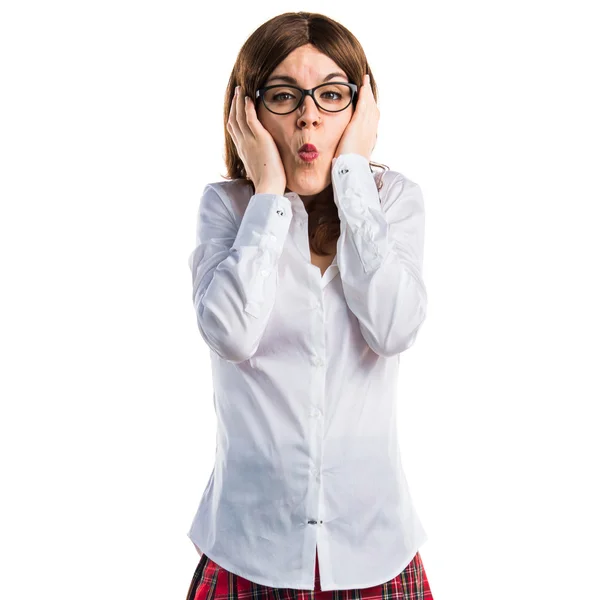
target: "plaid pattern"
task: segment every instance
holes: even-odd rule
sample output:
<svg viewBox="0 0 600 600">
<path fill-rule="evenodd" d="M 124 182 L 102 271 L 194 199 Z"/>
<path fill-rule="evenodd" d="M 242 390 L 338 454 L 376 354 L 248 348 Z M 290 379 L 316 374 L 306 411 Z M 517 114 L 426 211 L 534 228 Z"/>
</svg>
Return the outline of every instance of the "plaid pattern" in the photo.
<svg viewBox="0 0 600 600">
<path fill-rule="evenodd" d="M 377 586 L 363 589 L 321 591 L 320 584 L 318 556 L 315 567 L 315 590 L 300 590 L 288 588 L 274 588 L 258 584 L 232 573 L 221 567 L 202 553 L 199 563 L 194 573 L 187 595 L 186 600 L 239 600 L 249 598 L 253 600 L 260 598 L 266 600 L 326 600 L 434 600 L 419 552 L 417 552 L 414 558 L 404 570 L 393 579 Z"/>
</svg>

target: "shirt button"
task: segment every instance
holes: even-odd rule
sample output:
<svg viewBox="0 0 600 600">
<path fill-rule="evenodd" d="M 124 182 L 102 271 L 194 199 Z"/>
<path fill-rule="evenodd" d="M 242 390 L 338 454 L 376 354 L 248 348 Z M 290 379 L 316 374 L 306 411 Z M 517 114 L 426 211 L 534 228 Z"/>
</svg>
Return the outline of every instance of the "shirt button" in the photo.
<svg viewBox="0 0 600 600">
<path fill-rule="evenodd" d="M 323 360 L 320 357 L 316 356 L 318 357 L 313 357 L 312 362 L 313 365 L 318 366 L 323 366 L 324 364 Z"/>
<path fill-rule="evenodd" d="M 321 410 L 313 407 L 311 410 L 311 416 L 319 418 L 321 415 Z"/>
<path fill-rule="evenodd" d="M 321 307 L 321 303 L 319 300 L 315 299 L 313 299 L 310 306 L 312 308 L 319 308 Z"/>
<path fill-rule="evenodd" d="M 261 273 L 261 275 L 266 276 L 268 276 L 269 272 L 268 270 L 262 270 Z"/>
</svg>

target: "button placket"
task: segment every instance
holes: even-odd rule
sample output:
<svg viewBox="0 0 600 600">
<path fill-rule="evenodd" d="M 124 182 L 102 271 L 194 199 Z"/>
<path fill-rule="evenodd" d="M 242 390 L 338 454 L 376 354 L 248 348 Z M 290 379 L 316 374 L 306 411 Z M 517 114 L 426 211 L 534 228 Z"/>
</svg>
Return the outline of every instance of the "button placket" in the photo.
<svg viewBox="0 0 600 600">
<path fill-rule="evenodd" d="M 316 355 L 312 357 L 311 361 L 314 366 L 320 367 L 324 366 L 324 362 L 322 358 L 320 356 L 316 356 Z"/>
<path fill-rule="evenodd" d="M 317 298 L 313 298 L 310 303 L 310 308 L 315 309 L 322 308 L 322 303 L 321 299 Z"/>
<path fill-rule="evenodd" d="M 309 513 L 315 516 L 319 515 L 323 509 L 323 495 L 321 471 L 323 456 L 323 416 L 322 409 L 318 406 L 325 394 L 325 371 L 321 368 L 326 365 L 324 353 L 326 352 L 324 323 L 320 314 L 316 314 L 313 320 L 315 331 L 315 335 L 321 338 L 318 345 L 313 348 L 309 360 L 311 365 L 318 368 L 312 381 L 315 387 L 311 389 L 311 403 L 307 408 L 309 419 L 308 426 L 311 438 L 315 443 L 314 449 L 311 454 L 307 472 L 314 502 Z M 317 305 L 321 306 L 324 298 L 315 291 L 310 304 L 313 308 Z M 311 519 L 308 524 L 322 524 L 323 520 Z"/>
</svg>

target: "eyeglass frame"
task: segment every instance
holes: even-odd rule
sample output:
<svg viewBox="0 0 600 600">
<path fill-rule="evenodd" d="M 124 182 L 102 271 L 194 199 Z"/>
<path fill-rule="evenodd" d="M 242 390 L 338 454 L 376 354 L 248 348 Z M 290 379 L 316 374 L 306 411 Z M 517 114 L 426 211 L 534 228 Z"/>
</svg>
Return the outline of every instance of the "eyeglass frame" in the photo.
<svg viewBox="0 0 600 600">
<path fill-rule="evenodd" d="M 358 85 L 350 82 L 342 81 L 334 81 L 320 84 L 311 89 L 303 89 L 292 84 L 276 84 L 258 89 L 255 96 L 255 102 L 262 100 L 266 109 L 273 114 L 284 116 L 292 113 L 301 107 L 307 95 L 311 96 L 317 107 L 327 112 L 334 113 L 341 112 L 349 107 L 354 101 L 357 96 L 358 90 Z M 333 111 L 324 108 L 319 104 L 314 95 L 314 91 L 320 87 L 333 85 L 336 84 L 342 84 L 351 87 L 351 99 L 348 105 L 342 109 Z M 297 106 L 292 110 L 285 113 L 278 113 L 268 108 L 264 99 L 264 94 L 266 91 L 276 87 L 282 87 L 293 88 L 301 92 L 301 97 Z"/>
</svg>

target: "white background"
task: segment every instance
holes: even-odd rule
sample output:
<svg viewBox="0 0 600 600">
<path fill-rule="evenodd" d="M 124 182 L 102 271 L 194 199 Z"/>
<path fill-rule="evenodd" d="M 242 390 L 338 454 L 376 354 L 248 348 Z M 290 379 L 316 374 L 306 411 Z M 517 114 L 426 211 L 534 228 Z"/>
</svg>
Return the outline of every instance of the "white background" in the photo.
<svg viewBox="0 0 600 600">
<path fill-rule="evenodd" d="M 5 2 L 0 10 L 1 383 L 0 597 L 8 599 L 183 599 L 199 557 L 186 535 L 213 465 L 215 426 L 208 350 L 197 331 L 187 259 L 194 247 L 196 211 L 203 186 L 225 174 L 223 106 L 226 83 L 241 44 L 259 24 L 283 11 L 313 9 L 340 21 L 361 40 L 378 86 L 381 117 L 373 158 L 422 185 L 427 215 L 424 274 L 429 296 L 428 316 L 414 347 L 402 355 L 399 397 L 403 460 L 414 499 L 430 540 L 420 549 L 435 600 L 600 598 L 597 584 L 600 524 L 598 405 L 599 401 L 599 151 L 598 20 L 592 18 L 592 2 L 526 2 L 284 3 L 116 2 Z"/>
</svg>

